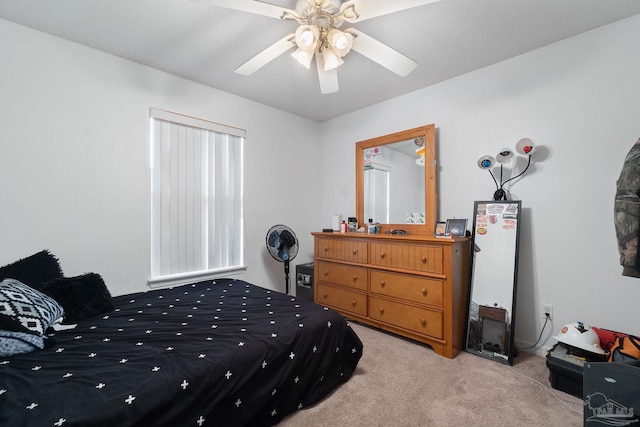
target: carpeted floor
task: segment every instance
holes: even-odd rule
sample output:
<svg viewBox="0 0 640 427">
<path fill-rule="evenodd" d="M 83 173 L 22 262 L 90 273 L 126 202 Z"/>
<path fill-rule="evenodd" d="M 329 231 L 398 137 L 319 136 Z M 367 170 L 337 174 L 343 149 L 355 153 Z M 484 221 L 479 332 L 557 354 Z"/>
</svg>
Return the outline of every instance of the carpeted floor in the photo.
<svg viewBox="0 0 640 427">
<path fill-rule="evenodd" d="M 304 426 L 312 427 L 319 426 L 417 426 L 582 426 L 582 400 L 552 388 L 548 380 L 549 374 L 545 358 L 522 351 L 515 359 L 512 367 L 465 352 L 450 360 L 437 355 L 427 346 L 403 339 L 359 324 L 350 323 L 364 344 L 364 353 L 356 371 L 350 380 L 316 405 L 296 412 L 278 424 L 285 427 Z"/>
</svg>

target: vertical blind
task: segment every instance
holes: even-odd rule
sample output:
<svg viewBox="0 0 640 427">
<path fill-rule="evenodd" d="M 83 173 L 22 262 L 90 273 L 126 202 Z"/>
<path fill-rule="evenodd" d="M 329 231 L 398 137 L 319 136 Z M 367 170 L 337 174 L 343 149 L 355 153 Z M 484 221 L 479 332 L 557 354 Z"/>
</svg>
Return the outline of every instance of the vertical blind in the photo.
<svg viewBox="0 0 640 427">
<path fill-rule="evenodd" d="M 390 181 L 390 169 L 386 166 L 375 164 L 370 164 L 372 165 L 364 170 L 364 199 L 364 216 L 363 221 L 367 221 L 372 218 L 375 222 L 389 223 L 390 211 L 390 197 L 389 193 Z"/>
<path fill-rule="evenodd" d="M 246 134 L 244 130 L 153 108 L 150 110 L 151 126 L 152 206 L 152 251 L 151 282 L 169 280 L 243 268 L 243 145 Z"/>
</svg>

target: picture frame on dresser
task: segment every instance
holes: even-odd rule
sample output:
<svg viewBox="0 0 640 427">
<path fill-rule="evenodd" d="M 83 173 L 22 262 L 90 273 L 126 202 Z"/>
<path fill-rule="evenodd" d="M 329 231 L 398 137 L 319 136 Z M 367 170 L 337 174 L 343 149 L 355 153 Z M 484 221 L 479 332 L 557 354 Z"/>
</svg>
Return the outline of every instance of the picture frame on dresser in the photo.
<svg viewBox="0 0 640 427">
<path fill-rule="evenodd" d="M 445 235 L 450 236 L 465 236 L 466 232 L 467 223 L 467 219 L 447 219 L 445 229 Z"/>
<path fill-rule="evenodd" d="M 437 237 L 447 237 L 446 230 L 446 222 L 442 221 L 436 223 L 436 226 L 434 231 L 434 235 Z"/>
</svg>

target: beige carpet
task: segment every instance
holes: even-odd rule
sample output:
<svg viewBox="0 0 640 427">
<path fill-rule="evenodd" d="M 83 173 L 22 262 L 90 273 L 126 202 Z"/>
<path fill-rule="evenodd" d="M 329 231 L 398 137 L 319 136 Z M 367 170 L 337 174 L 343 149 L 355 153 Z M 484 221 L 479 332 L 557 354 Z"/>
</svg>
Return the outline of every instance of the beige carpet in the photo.
<svg viewBox="0 0 640 427">
<path fill-rule="evenodd" d="M 582 426 L 582 400 L 551 388 L 548 378 L 549 374 L 545 358 L 522 351 L 515 359 L 512 367 L 465 352 L 450 360 L 437 355 L 428 347 L 358 324 L 350 323 L 364 344 L 364 352 L 357 369 L 351 379 L 315 406 L 298 411 L 278 424 L 283 427 L 306 426 L 329 426 L 333 427 L 352 426 L 525 426 Z M 524 376 L 534 378 L 539 384 Z"/>
</svg>

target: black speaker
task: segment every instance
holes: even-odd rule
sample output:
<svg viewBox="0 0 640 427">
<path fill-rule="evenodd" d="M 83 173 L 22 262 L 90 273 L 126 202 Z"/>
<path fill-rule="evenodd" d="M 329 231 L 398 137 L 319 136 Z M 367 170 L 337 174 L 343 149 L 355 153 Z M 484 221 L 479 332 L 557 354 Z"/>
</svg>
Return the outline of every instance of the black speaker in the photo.
<svg viewBox="0 0 640 427">
<path fill-rule="evenodd" d="M 296 266 L 296 295 L 298 298 L 307 299 L 313 301 L 314 295 L 313 296 L 314 268 L 314 262 L 304 264 L 300 264 Z"/>
</svg>

